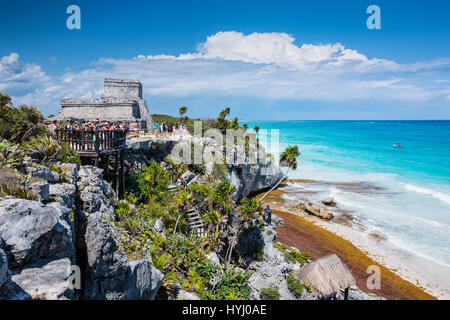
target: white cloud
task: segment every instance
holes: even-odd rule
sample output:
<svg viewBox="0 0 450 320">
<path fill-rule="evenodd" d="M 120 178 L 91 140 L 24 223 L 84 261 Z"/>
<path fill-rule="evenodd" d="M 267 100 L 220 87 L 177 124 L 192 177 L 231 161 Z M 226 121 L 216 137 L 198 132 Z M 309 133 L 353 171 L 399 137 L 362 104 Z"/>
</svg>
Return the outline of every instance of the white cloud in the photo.
<svg viewBox="0 0 450 320">
<path fill-rule="evenodd" d="M 308 44 L 296 45 L 293 37 L 285 33 L 255 33 L 247 35 L 234 31 L 217 33 L 208 37 L 205 42 L 200 44 L 196 52 L 181 54 L 177 56 L 161 54 L 153 55 L 139 55 L 131 59 L 102 58 L 95 62 L 92 67 L 80 72 L 67 72 L 60 76 L 47 76 L 37 64 L 20 62 L 18 54 L 13 53 L 0 59 L 0 90 L 10 92 L 19 103 L 27 103 L 41 106 L 50 105 L 57 111 L 59 99 L 66 97 L 95 98 L 103 93 L 103 77 L 113 77 L 134 78 L 143 81 L 145 95 L 176 96 L 188 97 L 193 95 L 209 97 L 214 96 L 247 97 L 259 99 L 283 99 L 339 102 L 356 100 L 367 101 L 377 100 L 391 102 L 400 101 L 412 102 L 432 100 L 447 101 L 450 87 L 447 82 L 450 59 L 443 59 L 406 65 L 399 64 L 393 61 L 368 57 L 339 43 L 331 44 Z M 425 81 L 423 74 L 435 73 L 438 77 L 432 81 Z"/>
</svg>

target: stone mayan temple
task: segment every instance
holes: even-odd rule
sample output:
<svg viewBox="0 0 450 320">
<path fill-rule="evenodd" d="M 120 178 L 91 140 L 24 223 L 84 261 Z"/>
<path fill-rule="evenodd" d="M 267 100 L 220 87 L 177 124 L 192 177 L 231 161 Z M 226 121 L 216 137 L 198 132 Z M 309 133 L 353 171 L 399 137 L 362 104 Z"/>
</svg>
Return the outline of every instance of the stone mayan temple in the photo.
<svg viewBox="0 0 450 320">
<path fill-rule="evenodd" d="M 138 125 L 142 129 L 153 129 L 153 122 L 147 104 L 142 97 L 142 84 L 139 80 L 104 78 L 104 97 L 88 100 L 75 98 L 61 99 L 61 103 L 62 110 L 56 119 L 88 120 L 91 121 L 96 119 L 111 121 L 123 121 Z"/>
</svg>

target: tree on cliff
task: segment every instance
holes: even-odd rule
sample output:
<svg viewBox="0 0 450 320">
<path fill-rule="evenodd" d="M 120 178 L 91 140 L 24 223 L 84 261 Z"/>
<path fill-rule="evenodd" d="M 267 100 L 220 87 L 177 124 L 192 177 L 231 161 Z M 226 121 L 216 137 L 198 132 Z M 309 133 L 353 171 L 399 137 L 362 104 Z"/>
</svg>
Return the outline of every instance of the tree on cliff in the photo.
<svg viewBox="0 0 450 320">
<path fill-rule="evenodd" d="M 252 129 L 256 132 L 254 133 L 258 133 L 260 129 L 260 127 L 258 126 L 256 126 Z"/>
<path fill-rule="evenodd" d="M 180 117 L 180 122 L 182 119 L 183 115 L 187 112 L 188 108 L 185 106 L 181 106 L 183 107 L 180 107 L 179 111 Z"/>
<path fill-rule="evenodd" d="M 288 146 L 280 155 L 280 165 L 286 167 L 290 169 L 296 169 L 297 167 L 297 159 L 296 159 L 300 154 L 300 152 L 297 145 L 293 146 Z"/>
<path fill-rule="evenodd" d="M 226 118 L 230 113 L 230 108 L 227 108 L 220 112 L 219 116 L 216 121 L 215 127 L 220 130 L 224 133 L 226 132 L 226 129 L 228 129 L 230 125 L 230 123 Z"/>
<path fill-rule="evenodd" d="M 297 157 L 301 154 L 299 150 L 297 145 L 293 146 L 288 146 L 280 155 L 280 166 L 288 167 L 288 172 L 280 179 L 278 183 L 267 192 L 264 196 L 259 199 L 262 200 L 283 181 L 286 179 L 290 169 L 296 169 L 298 164 L 297 161 Z"/>
</svg>

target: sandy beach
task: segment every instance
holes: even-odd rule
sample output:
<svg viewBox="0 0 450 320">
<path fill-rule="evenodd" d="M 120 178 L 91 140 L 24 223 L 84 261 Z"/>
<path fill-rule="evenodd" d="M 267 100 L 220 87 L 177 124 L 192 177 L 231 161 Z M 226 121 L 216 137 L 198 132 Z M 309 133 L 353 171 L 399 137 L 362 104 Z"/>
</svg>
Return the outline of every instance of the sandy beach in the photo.
<svg viewBox="0 0 450 320">
<path fill-rule="evenodd" d="M 337 225 L 346 226 L 348 230 L 350 225 L 355 226 L 358 222 L 352 221 L 352 215 L 343 213 L 332 224 L 327 221 L 290 209 L 283 196 L 283 188 L 273 191 L 268 197 L 264 199 L 263 204 L 270 204 L 274 213 L 284 219 L 285 225 L 277 228 L 278 236 L 278 241 L 310 253 L 313 260 L 328 254 L 335 253 L 347 264 L 353 275 L 359 288 L 363 290 L 391 300 L 399 299 L 404 300 L 428 300 L 440 298 L 445 298 L 445 293 L 440 292 L 438 288 L 422 281 L 414 281 L 402 270 L 394 268 L 395 263 L 385 257 L 373 247 L 356 245 L 341 235 L 337 229 L 332 227 Z M 380 266 L 381 275 L 381 289 L 372 290 L 367 287 L 366 282 L 369 275 L 366 271 L 367 267 L 372 265 Z M 373 242 L 384 240 L 376 239 L 376 235 L 373 235 Z M 257 198 L 262 197 L 258 194 Z"/>
</svg>

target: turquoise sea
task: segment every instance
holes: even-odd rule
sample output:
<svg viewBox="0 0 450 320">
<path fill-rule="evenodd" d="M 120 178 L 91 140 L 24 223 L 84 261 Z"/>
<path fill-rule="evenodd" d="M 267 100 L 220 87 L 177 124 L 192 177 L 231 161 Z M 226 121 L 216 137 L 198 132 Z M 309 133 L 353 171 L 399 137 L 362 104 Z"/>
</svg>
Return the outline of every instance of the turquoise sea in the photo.
<svg viewBox="0 0 450 320">
<path fill-rule="evenodd" d="M 319 200 L 329 196 L 334 197 L 341 209 L 347 210 L 364 224 L 366 233 L 376 233 L 383 236 L 392 244 L 411 253 L 450 268 L 450 121 L 257 121 L 251 122 L 240 121 L 252 128 L 257 125 L 269 131 L 274 128 L 279 130 L 280 152 L 288 145 L 299 145 L 301 152 L 298 169 L 289 173 L 291 178 L 314 180 L 318 183 L 297 183 L 299 194 L 308 191 Z M 403 148 L 394 148 L 393 144 L 401 144 Z M 277 152 L 273 152 L 278 160 Z"/>
</svg>

